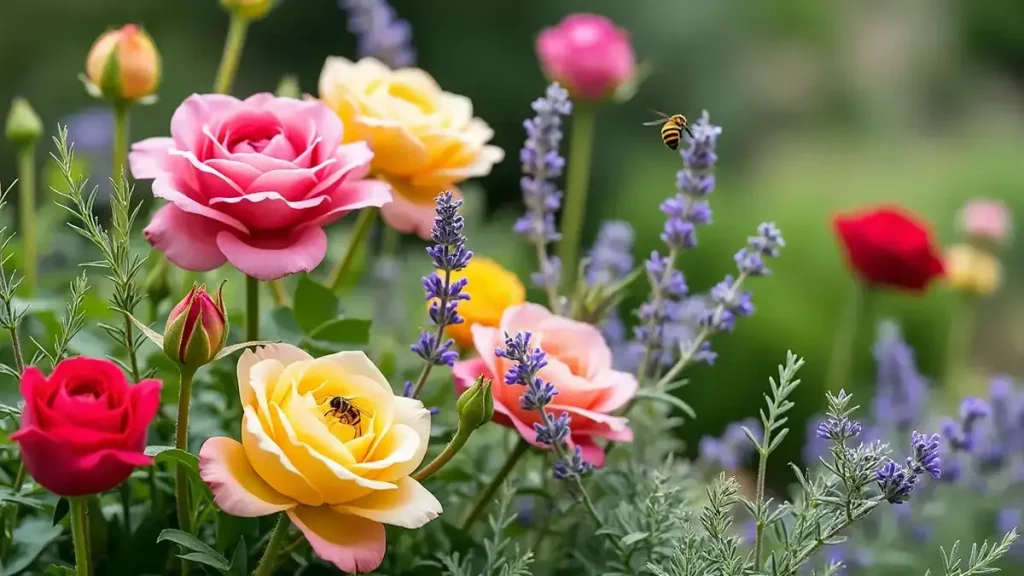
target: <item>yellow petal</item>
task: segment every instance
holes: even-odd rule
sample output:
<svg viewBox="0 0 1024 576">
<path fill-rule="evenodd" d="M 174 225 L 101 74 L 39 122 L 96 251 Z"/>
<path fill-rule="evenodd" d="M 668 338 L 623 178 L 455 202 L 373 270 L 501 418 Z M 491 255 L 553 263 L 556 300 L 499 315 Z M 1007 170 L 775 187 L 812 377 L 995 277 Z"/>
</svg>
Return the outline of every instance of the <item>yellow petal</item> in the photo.
<svg viewBox="0 0 1024 576">
<path fill-rule="evenodd" d="M 417 468 L 422 459 L 422 455 L 417 462 L 416 457 L 421 454 L 422 442 L 418 433 L 409 426 L 402 424 L 397 424 L 392 427 L 363 462 L 359 462 L 351 467 L 352 471 L 357 474 L 387 482 L 391 482 L 408 475 Z"/>
<path fill-rule="evenodd" d="M 382 562 L 386 549 L 386 537 L 383 525 L 360 517 L 340 514 L 326 507 L 311 507 L 301 506 L 288 511 L 289 518 L 302 532 L 314 551 L 320 558 L 332 563 L 340 570 L 347 573 L 363 573 L 377 569 Z"/>
<path fill-rule="evenodd" d="M 299 443 L 306 444 L 325 457 L 344 466 L 354 464 L 356 460 L 348 447 L 328 429 L 324 421 L 323 414 L 317 401 L 310 392 L 301 396 L 293 386 L 289 395 L 280 406 L 295 433 Z"/>
<path fill-rule="evenodd" d="M 296 500 L 303 504 L 318 506 L 324 502 L 323 496 L 303 475 L 274 440 L 266 434 L 253 408 L 247 405 L 244 409 L 242 425 L 242 443 L 249 462 L 259 476 L 278 492 Z"/>
<path fill-rule="evenodd" d="M 308 353 L 294 346 L 287 344 L 273 344 L 245 350 L 240 357 L 237 366 L 237 380 L 239 386 L 242 405 L 251 405 L 254 401 L 252 390 L 249 384 L 251 367 L 263 360 L 276 359 L 284 366 L 300 361 L 313 359 Z"/>
<path fill-rule="evenodd" d="M 286 367 L 278 360 L 272 358 L 257 362 L 248 371 L 249 378 L 245 387 L 250 401 L 242 405 L 253 407 L 262 427 L 272 438 L 275 433 L 269 417 L 267 390 L 272 389 Z"/>
<path fill-rule="evenodd" d="M 354 122 L 371 146 L 374 152 L 372 164 L 374 170 L 400 176 L 409 176 L 415 174 L 429 163 L 429 155 L 426 147 L 408 128 L 393 120 L 376 118 L 368 116 L 357 116 Z"/>
<path fill-rule="evenodd" d="M 443 511 L 440 502 L 416 480 L 406 477 L 398 481 L 398 490 L 372 493 L 349 503 L 332 507 L 336 512 L 358 516 L 381 523 L 412 529 L 419 528 L 438 516 Z"/>
<path fill-rule="evenodd" d="M 235 440 L 224 437 L 212 437 L 204 443 L 199 453 L 199 470 L 202 480 L 208 484 L 214 496 L 215 502 L 220 509 L 232 515 L 242 517 L 258 517 L 289 509 L 298 505 L 295 501 L 277 492 L 258 475 L 249 462 L 243 446 Z"/>
</svg>

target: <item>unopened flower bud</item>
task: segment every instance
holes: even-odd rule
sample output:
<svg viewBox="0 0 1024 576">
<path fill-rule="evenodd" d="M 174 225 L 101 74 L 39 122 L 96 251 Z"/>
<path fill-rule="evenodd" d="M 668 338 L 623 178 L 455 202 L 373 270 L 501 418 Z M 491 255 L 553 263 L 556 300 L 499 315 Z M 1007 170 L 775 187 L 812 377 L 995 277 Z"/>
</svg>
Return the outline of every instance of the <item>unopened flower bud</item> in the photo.
<svg viewBox="0 0 1024 576">
<path fill-rule="evenodd" d="M 213 360 L 223 347 L 228 335 L 228 322 L 223 300 L 222 287 L 218 290 L 216 301 L 208 294 L 204 285 L 194 285 L 188 295 L 171 310 L 165 330 L 163 347 L 167 356 L 182 365 L 193 369 L 197 369 Z"/>
<path fill-rule="evenodd" d="M 141 28 L 133 23 L 116 30 L 110 30 L 99 37 L 93 45 L 87 57 L 86 72 L 90 92 L 108 99 L 120 101 L 134 101 L 153 95 L 159 86 L 161 78 L 161 60 L 152 38 Z"/>
<path fill-rule="evenodd" d="M 227 11 L 249 21 L 259 20 L 265 17 L 274 6 L 275 0 L 220 0 L 221 6 Z"/>
<path fill-rule="evenodd" d="M 281 80 L 275 93 L 279 97 L 283 97 L 299 99 L 302 95 L 300 85 L 298 79 L 295 75 L 286 75 Z"/>
<path fill-rule="evenodd" d="M 13 99 L 9 114 L 6 121 L 5 132 L 7 140 L 16 147 L 30 146 L 36 142 L 42 134 L 43 130 L 42 121 L 26 99 L 19 97 Z"/>
<path fill-rule="evenodd" d="M 481 375 L 471 387 L 464 392 L 457 400 L 457 412 L 459 420 L 459 429 L 461 433 L 469 433 L 492 419 L 494 409 L 494 403 L 491 388 L 493 382 L 489 379 L 485 380 Z"/>
<path fill-rule="evenodd" d="M 995 292 L 1001 285 L 1002 273 L 1000 262 L 992 253 L 966 244 L 953 246 L 948 252 L 945 263 L 947 280 L 953 288 L 966 294 L 981 296 L 989 295 Z"/>
</svg>

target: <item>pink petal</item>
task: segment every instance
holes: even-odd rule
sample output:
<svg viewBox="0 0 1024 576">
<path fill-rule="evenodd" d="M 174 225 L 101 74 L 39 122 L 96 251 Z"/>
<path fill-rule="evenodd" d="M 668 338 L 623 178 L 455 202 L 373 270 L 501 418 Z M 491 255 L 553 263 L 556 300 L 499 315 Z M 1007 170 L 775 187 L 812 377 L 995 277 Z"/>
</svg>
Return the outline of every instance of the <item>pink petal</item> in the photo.
<svg viewBox="0 0 1024 576">
<path fill-rule="evenodd" d="M 161 381 L 153 379 L 146 379 L 130 387 L 129 398 L 131 409 L 131 428 L 128 432 L 129 447 L 141 451 L 145 450 L 149 426 L 159 410 L 161 399 Z"/>
<path fill-rule="evenodd" d="M 638 388 L 638 383 L 634 375 L 619 371 L 611 370 L 598 376 L 597 380 L 608 385 L 604 395 L 589 408 L 596 412 L 611 413 L 626 405 L 634 396 Z"/>
<path fill-rule="evenodd" d="M 217 206 L 242 221 L 248 222 L 254 231 L 272 231 L 290 227 L 310 217 L 313 213 L 309 211 L 325 203 L 329 203 L 329 199 L 323 196 L 295 202 L 287 200 L 282 194 L 272 191 L 245 194 L 244 196 L 211 198 L 209 202 L 211 206 Z"/>
<path fill-rule="evenodd" d="M 284 170 L 293 169 L 297 167 L 294 162 L 283 160 L 262 154 L 251 152 L 244 152 L 242 153 L 232 153 L 225 159 L 230 159 L 250 165 L 262 172 L 269 172 L 275 170 Z"/>
<path fill-rule="evenodd" d="M 136 180 L 154 179 L 168 171 L 166 165 L 169 159 L 168 150 L 174 146 L 174 139 L 166 137 L 150 138 L 133 144 L 128 158 L 131 174 Z"/>
<path fill-rule="evenodd" d="M 199 271 L 213 270 L 225 262 L 226 258 L 217 245 L 216 236 L 225 227 L 214 220 L 183 211 L 174 204 L 166 204 L 155 213 L 150 223 L 143 232 L 148 242 L 156 249 L 163 253 L 176 265 L 186 270 Z"/>
<path fill-rule="evenodd" d="M 236 160 L 215 158 L 206 161 L 205 164 L 217 171 L 236 184 L 243 190 L 248 190 L 253 181 L 260 177 L 264 172 L 248 164 Z"/>
<path fill-rule="evenodd" d="M 217 235 L 217 245 L 230 263 L 244 273 L 257 279 L 266 281 L 273 280 L 295 273 L 312 271 L 321 263 L 326 253 L 327 239 L 322 228 L 307 226 L 293 233 L 292 237 L 277 237 L 257 239 L 250 237 L 243 240 L 231 231 L 223 231 Z"/>
<path fill-rule="evenodd" d="M 318 181 L 314 173 L 324 165 L 320 165 L 314 168 L 297 168 L 286 170 L 276 170 L 264 173 L 248 186 L 247 193 L 253 193 L 267 191 L 275 191 L 292 200 L 299 200 L 310 197 L 306 194 L 317 185 Z M 329 163 L 335 163 L 332 158 Z"/>
<path fill-rule="evenodd" d="M 331 196 L 332 201 L 328 210 L 310 222 L 311 226 L 325 226 L 332 223 L 353 211 L 371 207 L 386 207 L 393 199 L 390 186 L 385 182 L 373 180 L 363 180 L 339 186 Z"/>
<path fill-rule="evenodd" d="M 475 349 L 486 366 L 489 373 L 493 374 L 497 374 L 497 359 L 495 353 L 498 335 L 498 329 L 480 324 L 473 324 L 470 329 Z"/>
<path fill-rule="evenodd" d="M 325 193 L 330 193 L 331 189 L 344 179 L 353 180 L 363 179 L 369 172 L 370 164 L 374 155 L 365 142 L 357 142 L 352 144 L 340 146 L 332 157 L 338 160 L 336 170 L 324 177 L 322 181 L 309 192 L 310 196 Z"/>
<path fill-rule="evenodd" d="M 231 96 L 216 94 L 207 94 L 203 95 L 193 94 L 186 99 L 175 111 L 171 121 L 170 131 L 178 149 L 187 150 L 193 150 L 198 149 L 201 141 L 203 126 L 212 122 L 217 115 L 238 105 L 240 101 Z"/>
<path fill-rule="evenodd" d="M 399 194 L 393 194 L 393 201 L 381 209 L 382 218 L 389 226 L 403 233 L 413 233 L 425 240 L 429 240 L 435 214 L 433 204 L 421 204 L 412 202 Z"/>
<path fill-rule="evenodd" d="M 273 106 L 267 106 L 276 102 L 277 98 L 274 94 L 267 92 L 263 92 L 254 94 L 245 99 L 243 102 L 246 107 L 256 110 L 267 108 L 273 109 Z"/>
<path fill-rule="evenodd" d="M 292 161 L 296 158 L 297 154 L 296 150 L 289 141 L 285 134 L 282 133 L 273 137 L 267 145 L 262 151 L 263 154 L 284 160 Z"/>
<path fill-rule="evenodd" d="M 585 438 L 574 438 L 575 444 L 581 449 L 582 457 L 589 463 L 596 468 L 600 468 L 604 466 L 605 460 L 605 450 L 591 438 L 583 437 Z"/>
<path fill-rule="evenodd" d="M 154 196 L 167 200 L 183 211 L 194 215 L 206 217 L 246 234 L 250 233 L 248 228 L 238 220 L 198 202 L 183 191 L 179 191 L 169 178 L 161 177 L 154 181 L 152 187 Z"/>
<path fill-rule="evenodd" d="M 196 201 L 219 196 L 240 195 L 245 192 L 240 186 L 214 168 L 202 162 L 191 152 L 172 149 L 168 152 L 172 156 L 181 157 L 188 161 L 195 170 L 195 176 L 198 186 Z"/>
<path fill-rule="evenodd" d="M 569 413 L 572 419 L 574 434 L 602 437 L 611 440 L 625 442 L 633 442 L 633 431 L 629 426 L 626 418 L 596 412 L 563 404 L 553 403 L 548 406 L 550 413 L 557 415 L 564 411 Z"/>
<path fill-rule="evenodd" d="M 370 572 L 380 566 L 386 550 L 386 535 L 382 524 L 355 516 L 339 514 L 326 507 L 301 506 L 288 511 L 289 518 L 302 532 L 316 554 L 321 558 L 332 563 L 343 572 L 356 573 Z"/>
<path fill-rule="evenodd" d="M 204 443 L 199 453 L 199 469 L 202 480 L 208 484 L 214 495 L 215 503 L 228 514 L 241 517 L 259 517 L 295 507 L 297 502 L 277 492 L 256 473 L 249 462 L 242 445 L 233 439 L 222 437 L 212 437 Z"/>
<path fill-rule="evenodd" d="M 412 529 L 421 527 L 441 514 L 442 508 L 440 501 L 417 481 L 409 477 L 403 477 L 396 481 L 398 490 L 378 490 L 352 501 L 331 507 L 337 512 L 357 516 L 380 523 Z"/>
</svg>

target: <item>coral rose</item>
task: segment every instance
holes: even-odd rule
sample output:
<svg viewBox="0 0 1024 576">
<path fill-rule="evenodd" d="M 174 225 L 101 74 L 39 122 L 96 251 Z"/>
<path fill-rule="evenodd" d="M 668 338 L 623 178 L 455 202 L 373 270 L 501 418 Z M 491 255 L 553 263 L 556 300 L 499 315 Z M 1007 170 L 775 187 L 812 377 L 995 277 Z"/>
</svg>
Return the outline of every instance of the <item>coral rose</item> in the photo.
<svg viewBox="0 0 1024 576">
<path fill-rule="evenodd" d="M 392 70 L 374 58 L 366 58 L 354 63 L 342 57 L 330 57 L 326 61 L 319 80 L 320 97 L 340 116 L 346 127 L 345 141 L 368 140 L 374 150 L 372 173 L 392 184 L 395 200 L 382 209 L 382 216 L 392 228 L 429 239 L 434 216 L 434 199 L 444 189 L 456 192 L 455 185 L 469 178 L 487 175 L 504 156 L 502 149 L 486 144 L 493 138 L 493 130 L 482 120 L 473 116 L 472 104 L 469 98 L 443 91 L 427 72 L 412 68 Z"/>
<path fill-rule="evenodd" d="M 631 80 L 635 73 L 636 61 L 628 32 L 618 27 L 606 17 L 594 14 L 578 13 L 567 16 L 557 26 L 543 30 L 536 40 L 536 50 L 545 74 L 550 80 L 558 82 L 567 88 L 574 99 L 597 101 L 607 98 L 621 85 Z"/>
<path fill-rule="evenodd" d="M 629 401 L 637 391 L 638 383 L 632 374 L 613 370 L 611 352 L 599 330 L 594 326 L 555 315 L 539 304 L 526 303 L 506 309 L 498 328 L 476 324 L 471 329 L 476 349 L 480 357 L 456 363 L 453 369 L 458 393 L 470 387 L 480 375 L 494 379 L 494 422 L 515 428 L 524 439 L 535 446 L 547 447 L 538 443 L 533 425 L 541 422 L 538 411 L 524 410 L 520 405 L 522 387 L 503 384 L 503 377 L 511 366 L 509 361 L 496 355 L 494 350 L 504 346 L 504 334 L 532 333 L 531 343 L 546 352 L 547 364 L 538 375 L 556 388 L 557 394 L 547 410 L 557 417 L 565 411 L 571 418 L 572 442 L 581 448 L 585 459 L 596 467 L 604 464 L 604 451 L 593 438 L 604 438 L 617 441 L 632 441 L 633 434 L 625 418 L 610 415 Z"/>
<path fill-rule="evenodd" d="M 835 230 L 845 252 L 850 266 L 861 280 L 870 284 L 885 286 L 916 292 L 922 292 L 933 278 L 942 276 L 944 272 L 942 257 L 935 245 L 927 227 L 905 211 L 894 207 L 883 207 L 857 214 L 841 215 L 834 218 Z"/>
<path fill-rule="evenodd" d="M 147 139 L 133 145 L 129 160 L 134 178 L 153 179 L 153 195 L 170 201 L 155 214 L 144 233 L 148 241 L 182 269 L 208 271 L 228 262 L 247 275 L 266 281 L 316 268 L 326 255 L 327 237 L 322 228 L 356 209 L 382 206 L 391 200 L 388 185 L 374 180 L 365 180 L 373 154 L 364 142 L 341 143 L 345 127 L 323 103 L 257 94 L 243 101 L 224 95 L 191 95 L 176 109 L 171 122 L 171 137 Z"/>
<path fill-rule="evenodd" d="M 431 417 L 420 401 L 394 395 L 388 382 L 363 352 L 343 352 L 315 359 L 294 346 L 279 344 L 244 352 L 237 365 L 237 374 L 243 411 L 241 442 L 217 436 L 206 441 L 200 451 L 200 475 L 213 491 L 216 503 L 225 513 L 252 518 L 285 510 L 319 556 L 347 572 L 367 572 L 379 567 L 386 549 L 384 523 L 407 528 L 419 528 L 442 512 L 438 500 L 410 476 L 426 455 Z M 346 414 L 332 409 L 331 400 L 342 397 L 352 409 Z"/>
<path fill-rule="evenodd" d="M 108 360 L 79 357 L 60 361 L 48 379 L 36 367 L 28 366 L 21 376 L 20 387 L 25 401 L 19 430 L 10 437 L 19 444 L 25 467 L 34 480 L 48 490 L 61 496 L 70 497 L 102 493 L 125 481 L 136 467 L 151 465 L 152 459 L 144 454 L 149 426 L 159 407 L 161 382 L 147 379 L 131 387 L 120 367 Z"/>
<path fill-rule="evenodd" d="M 474 342 L 470 327 L 476 324 L 493 327 L 497 327 L 506 309 L 525 302 L 525 288 L 517 276 L 492 260 L 475 254 L 463 270 L 451 274 L 452 282 L 465 278 L 468 282 L 463 292 L 471 297 L 458 305 L 458 312 L 465 322 L 446 327 L 446 334 L 457 342 L 463 348 L 471 346 Z M 444 271 L 437 271 L 438 276 L 444 278 Z M 431 301 L 426 303 L 429 310 Z"/>
</svg>

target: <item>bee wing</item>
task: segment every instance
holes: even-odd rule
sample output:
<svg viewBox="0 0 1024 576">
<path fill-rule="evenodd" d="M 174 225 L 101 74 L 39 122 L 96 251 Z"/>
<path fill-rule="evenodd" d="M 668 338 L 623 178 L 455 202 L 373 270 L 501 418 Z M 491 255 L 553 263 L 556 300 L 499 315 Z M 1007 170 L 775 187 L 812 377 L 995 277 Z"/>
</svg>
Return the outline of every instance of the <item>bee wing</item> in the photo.
<svg viewBox="0 0 1024 576">
<path fill-rule="evenodd" d="M 656 121 L 646 122 L 642 124 L 645 126 L 651 126 L 660 125 L 665 123 L 665 120 L 654 120 Z"/>
</svg>

